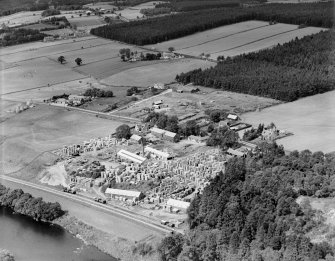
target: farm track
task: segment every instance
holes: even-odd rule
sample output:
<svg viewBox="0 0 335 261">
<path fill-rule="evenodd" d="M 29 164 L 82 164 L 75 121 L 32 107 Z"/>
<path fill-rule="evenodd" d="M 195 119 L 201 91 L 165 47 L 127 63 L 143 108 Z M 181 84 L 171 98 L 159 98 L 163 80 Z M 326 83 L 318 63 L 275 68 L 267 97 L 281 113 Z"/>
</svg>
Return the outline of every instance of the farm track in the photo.
<svg viewBox="0 0 335 261">
<path fill-rule="evenodd" d="M 265 27 L 270 26 L 268 25 L 263 25 L 265 26 L 261 26 L 246 30 L 241 31 L 231 34 L 221 37 L 210 40 L 204 42 L 199 44 L 193 45 L 183 48 L 176 50 L 179 51 L 184 50 L 190 48 L 199 46 L 212 42 L 222 39 L 224 39 L 232 36 L 251 31 Z"/>
</svg>

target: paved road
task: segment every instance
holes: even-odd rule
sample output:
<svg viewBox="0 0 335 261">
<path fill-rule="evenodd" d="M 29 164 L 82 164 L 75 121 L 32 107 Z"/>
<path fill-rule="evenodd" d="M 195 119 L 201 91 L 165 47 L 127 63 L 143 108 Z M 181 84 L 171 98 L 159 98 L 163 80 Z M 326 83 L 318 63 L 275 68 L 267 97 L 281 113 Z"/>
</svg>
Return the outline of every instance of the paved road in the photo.
<svg viewBox="0 0 335 261">
<path fill-rule="evenodd" d="M 139 227 L 147 230 L 136 237 L 137 240 L 142 239 L 140 238 L 149 234 L 148 230 L 156 234 L 164 235 L 170 233 L 173 229 L 161 225 L 153 221 L 148 218 L 132 212 L 114 206 L 101 204 L 96 202 L 91 199 L 84 197 L 80 195 L 75 195 L 63 192 L 55 189 L 40 185 L 18 179 L 7 176 L 1 176 L 1 183 L 7 186 L 14 188 L 22 188 L 26 192 L 32 192 L 25 189 L 28 187 L 42 192 L 47 192 L 50 196 L 45 198 L 45 193 L 43 194 L 43 198 L 47 201 L 53 201 L 58 200 L 64 208 L 64 198 L 73 202 L 74 203 L 78 203 L 82 206 L 88 207 L 92 209 L 99 210 L 94 212 L 102 212 L 108 214 L 113 225 L 122 226 L 120 222 L 127 223 L 128 229 L 133 229 L 135 230 L 139 228 L 130 228 L 128 223 L 137 223 L 133 225 L 140 225 Z M 65 208 L 70 206 L 69 211 L 71 214 L 73 204 L 65 204 Z M 35 196 L 41 196 L 40 194 L 32 193 L 34 197 Z M 72 214 L 76 215 L 78 211 L 75 209 Z M 99 219 L 101 215 L 94 217 Z M 112 216 L 117 218 L 117 220 L 113 219 Z M 128 230 L 127 233 L 128 235 L 123 236 L 126 237 L 129 235 Z M 89 215 L 87 210 L 85 214 Z M 90 219 L 94 218 L 93 214 Z M 63 198 L 63 201 L 58 199 Z M 82 219 L 81 216 L 77 218 Z"/>
</svg>

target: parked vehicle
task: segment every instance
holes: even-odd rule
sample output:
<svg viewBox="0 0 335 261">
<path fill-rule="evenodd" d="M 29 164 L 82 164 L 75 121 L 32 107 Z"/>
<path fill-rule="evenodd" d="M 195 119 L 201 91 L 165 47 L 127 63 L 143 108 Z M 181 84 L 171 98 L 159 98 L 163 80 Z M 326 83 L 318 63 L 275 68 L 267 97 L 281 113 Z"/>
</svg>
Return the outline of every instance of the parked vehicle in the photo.
<svg viewBox="0 0 335 261">
<path fill-rule="evenodd" d="M 95 197 L 94 200 L 94 201 L 104 204 L 105 204 L 108 202 L 104 199 Z"/>
</svg>

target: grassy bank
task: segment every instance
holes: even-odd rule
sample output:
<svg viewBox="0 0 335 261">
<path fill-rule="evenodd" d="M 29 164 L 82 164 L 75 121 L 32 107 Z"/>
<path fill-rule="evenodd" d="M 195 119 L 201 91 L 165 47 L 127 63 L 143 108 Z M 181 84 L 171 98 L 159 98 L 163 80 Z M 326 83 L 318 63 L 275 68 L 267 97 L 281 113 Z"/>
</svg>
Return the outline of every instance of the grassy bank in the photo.
<svg viewBox="0 0 335 261">
<path fill-rule="evenodd" d="M 85 244 L 91 245 L 96 247 L 100 250 L 120 260 L 125 261 L 136 261 L 143 260 L 150 261 L 159 260 L 155 251 L 151 255 L 142 256 L 138 253 L 134 253 L 133 250 L 137 243 L 111 234 L 97 229 L 84 223 L 76 218 L 67 214 L 60 218 L 54 221 L 53 223 L 61 226 L 72 234 L 79 238 L 85 242 Z M 156 242 L 146 242 L 149 244 L 156 244 Z"/>
</svg>

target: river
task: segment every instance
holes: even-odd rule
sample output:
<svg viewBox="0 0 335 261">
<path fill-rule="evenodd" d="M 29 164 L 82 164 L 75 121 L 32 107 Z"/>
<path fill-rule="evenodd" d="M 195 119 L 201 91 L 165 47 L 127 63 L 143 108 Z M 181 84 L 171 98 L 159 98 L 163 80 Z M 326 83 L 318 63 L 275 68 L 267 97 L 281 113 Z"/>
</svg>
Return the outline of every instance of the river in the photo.
<svg viewBox="0 0 335 261">
<path fill-rule="evenodd" d="M 15 261 L 89 261 L 113 261 L 117 260 L 103 253 L 96 248 L 91 246 L 87 246 L 80 240 L 76 238 L 59 226 L 37 222 L 30 218 L 22 215 L 14 214 L 8 209 L 0 207 L 0 248 L 9 250 L 15 257 Z"/>
</svg>

